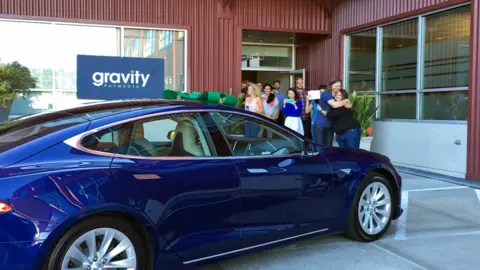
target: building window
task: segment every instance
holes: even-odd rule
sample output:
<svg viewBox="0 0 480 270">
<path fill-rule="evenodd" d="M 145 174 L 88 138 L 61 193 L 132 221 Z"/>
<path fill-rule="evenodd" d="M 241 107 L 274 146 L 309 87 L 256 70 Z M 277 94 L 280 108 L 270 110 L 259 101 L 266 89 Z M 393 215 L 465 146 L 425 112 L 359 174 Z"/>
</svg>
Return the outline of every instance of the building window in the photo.
<svg viewBox="0 0 480 270">
<path fill-rule="evenodd" d="M 376 39 L 377 33 L 376 29 L 369 30 L 350 35 L 350 50 L 348 78 L 348 84 L 352 90 L 359 92 L 375 92 L 376 52 Z"/>
<path fill-rule="evenodd" d="M 470 26 L 470 6 L 463 7 L 425 17 L 424 73 L 422 104 L 422 119 L 437 120 L 466 120 L 468 112 L 468 83 L 469 61 L 470 52 L 469 48 Z"/>
<path fill-rule="evenodd" d="M 351 91 L 364 92 L 375 96 L 379 110 L 376 118 L 383 119 L 466 121 L 467 117 L 469 51 L 470 19 L 470 5 L 460 7 L 440 12 L 431 15 L 421 16 L 404 21 L 348 35 L 346 41 L 345 81 L 347 89 Z"/>
<path fill-rule="evenodd" d="M 184 80 L 179 80 L 179 75 L 185 73 L 185 41 L 178 38 L 178 32 L 184 32 L 182 31 L 158 30 L 150 30 L 125 28 L 124 33 L 124 52 L 126 56 L 130 46 L 132 46 L 140 53 L 135 57 L 163 58 L 165 61 L 165 89 L 185 90 Z M 136 48 L 137 45 L 143 47 Z"/>
<path fill-rule="evenodd" d="M 8 63 L 17 61 L 31 70 L 32 74 L 38 81 L 32 95 L 28 98 L 21 98 L 13 102 L 9 117 L 14 117 L 38 112 L 48 109 L 59 109 L 73 106 L 84 101 L 76 100 L 76 58 L 78 54 L 110 56 L 143 57 L 165 58 L 165 78 L 172 78 L 166 83 L 165 88 L 180 90 L 185 90 L 185 44 L 184 39 L 185 31 L 125 28 L 122 32 L 123 27 L 83 25 L 64 23 L 39 22 L 0 20 L 0 39 L 9 42 L 0 42 L 0 63 Z M 170 33 L 169 45 L 159 48 L 161 33 Z"/>
<path fill-rule="evenodd" d="M 416 111 L 417 55 L 418 25 L 418 19 L 413 19 L 383 27 L 381 32 L 382 36 L 381 65 L 381 82 L 378 90 L 382 96 L 379 96 L 380 104 L 380 118 L 395 119 L 416 119 Z"/>
</svg>

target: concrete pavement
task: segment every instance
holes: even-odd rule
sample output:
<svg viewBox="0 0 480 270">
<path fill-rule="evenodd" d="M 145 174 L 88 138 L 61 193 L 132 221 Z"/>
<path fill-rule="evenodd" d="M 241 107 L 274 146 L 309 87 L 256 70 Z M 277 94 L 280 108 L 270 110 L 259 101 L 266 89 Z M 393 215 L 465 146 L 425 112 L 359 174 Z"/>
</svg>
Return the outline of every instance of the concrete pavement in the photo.
<svg viewBox="0 0 480 270">
<path fill-rule="evenodd" d="M 293 269 L 297 270 L 342 269 L 380 269 L 384 270 L 393 269 L 480 269 L 480 200 L 480 191 L 467 187 L 430 179 L 403 174 L 403 198 L 402 205 L 405 211 L 401 218 L 393 223 L 391 228 L 382 239 L 373 243 L 360 243 L 351 241 L 341 236 L 316 237 L 264 251 L 254 252 L 250 255 L 246 255 L 203 267 L 202 270 L 272 270 Z"/>
</svg>

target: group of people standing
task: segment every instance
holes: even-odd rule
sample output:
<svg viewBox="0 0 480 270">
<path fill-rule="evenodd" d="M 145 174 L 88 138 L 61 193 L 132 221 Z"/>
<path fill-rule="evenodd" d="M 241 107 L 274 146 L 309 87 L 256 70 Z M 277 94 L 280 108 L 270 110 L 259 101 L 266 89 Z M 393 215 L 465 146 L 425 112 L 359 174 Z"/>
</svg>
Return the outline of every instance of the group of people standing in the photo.
<svg viewBox="0 0 480 270">
<path fill-rule="evenodd" d="M 342 80 L 339 78 L 334 78 L 328 85 L 322 85 L 318 87 L 321 92 L 319 99 L 314 99 L 304 88 L 303 78 L 296 78 L 295 88 L 288 89 L 286 96 L 280 89 L 281 85 L 279 80 L 274 82 L 273 87 L 269 84 L 253 83 L 242 82 L 242 93 L 246 96 L 244 104 L 244 108 L 249 111 L 261 114 L 271 119 L 280 125 L 284 125 L 289 128 L 311 139 L 316 143 L 330 148 L 333 144 L 334 133 L 336 135 L 336 139 L 339 146 L 346 148 L 359 148 L 361 135 L 360 123 L 355 118 L 351 109 L 352 105 L 348 97 L 348 92 L 342 88 Z M 257 131 L 246 127 L 248 133 Z"/>
</svg>

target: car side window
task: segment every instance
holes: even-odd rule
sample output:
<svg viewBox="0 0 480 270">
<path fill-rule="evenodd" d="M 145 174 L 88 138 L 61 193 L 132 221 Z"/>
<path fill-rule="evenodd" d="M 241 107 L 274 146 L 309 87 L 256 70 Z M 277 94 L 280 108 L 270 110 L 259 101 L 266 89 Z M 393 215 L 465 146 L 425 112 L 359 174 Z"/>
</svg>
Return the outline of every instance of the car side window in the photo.
<svg viewBox="0 0 480 270">
<path fill-rule="evenodd" d="M 243 115 L 231 113 L 220 113 L 214 112 L 212 116 L 227 141 L 234 156 L 261 156 L 284 155 L 301 153 L 303 142 L 300 138 L 280 129 L 272 124 Z"/>
<path fill-rule="evenodd" d="M 124 154 L 124 150 L 128 147 L 129 141 L 124 138 L 128 137 L 131 130 L 132 123 L 128 123 L 126 124 L 118 125 L 113 127 L 107 128 L 87 136 L 82 139 L 81 145 L 87 149 L 97 151 L 109 153 L 113 153 Z"/>
<path fill-rule="evenodd" d="M 188 157 L 186 156 L 198 157 L 211 156 L 214 148 L 207 129 L 206 129 L 201 115 L 197 113 L 164 115 L 132 122 L 116 129 L 107 129 L 93 134 L 84 138 L 82 145 L 89 149 L 106 152 L 122 154 L 131 156 L 152 157 Z M 109 147 L 98 147 L 98 145 L 107 145 L 108 143 Z"/>
</svg>

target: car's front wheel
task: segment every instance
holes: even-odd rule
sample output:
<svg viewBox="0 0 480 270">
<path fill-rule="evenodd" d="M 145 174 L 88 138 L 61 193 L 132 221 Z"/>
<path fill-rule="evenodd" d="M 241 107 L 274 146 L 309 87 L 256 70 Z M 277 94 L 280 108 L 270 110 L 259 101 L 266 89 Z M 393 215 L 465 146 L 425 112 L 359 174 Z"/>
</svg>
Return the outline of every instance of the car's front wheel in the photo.
<svg viewBox="0 0 480 270">
<path fill-rule="evenodd" d="M 390 226 L 393 214 L 394 204 L 392 189 L 391 185 L 383 175 L 376 173 L 370 173 L 360 184 L 355 196 L 355 197 L 349 216 L 349 221 L 348 228 L 346 233 L 348 237 L 358 241 L 375 241 L 383 236 Z"/>
<path fill-rule="evenodd" d="M 45 262 L 43 269 L 53 270 L 82 269 L 92 270 L 99 269 L 123 269 L 127 270 L 136 269 L 141 270 L 145 269 L 146 257 L 141 238 L 132 226 L 126 221 L 122 219 L 111 217 L 97 217 L 83 221 L 77 224 L 66 233 L 54 247 L 49 257 Z"/>
</svg>

